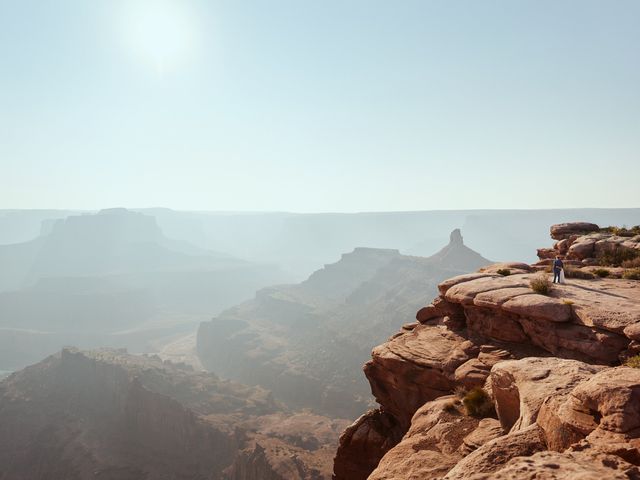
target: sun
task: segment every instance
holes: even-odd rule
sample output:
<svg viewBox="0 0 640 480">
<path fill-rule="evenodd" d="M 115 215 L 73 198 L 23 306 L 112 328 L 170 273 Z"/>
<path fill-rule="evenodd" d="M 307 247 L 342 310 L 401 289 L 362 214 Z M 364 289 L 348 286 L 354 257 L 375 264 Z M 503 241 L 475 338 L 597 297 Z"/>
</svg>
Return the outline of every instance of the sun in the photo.
<svg viewBox="0 0 640 480">
<path fill-rule="evenodd" d="M 183 0 L 127 0 L 126 5 L 125 22 L 127 41 L 128 45 L 138 57 L 151 65 L 161 73 L 171 70 L 188 60 L 193 52 L 195 40 L 195 26 L 194 16 L 188 7 L 189 3 Z"/>
</svg>

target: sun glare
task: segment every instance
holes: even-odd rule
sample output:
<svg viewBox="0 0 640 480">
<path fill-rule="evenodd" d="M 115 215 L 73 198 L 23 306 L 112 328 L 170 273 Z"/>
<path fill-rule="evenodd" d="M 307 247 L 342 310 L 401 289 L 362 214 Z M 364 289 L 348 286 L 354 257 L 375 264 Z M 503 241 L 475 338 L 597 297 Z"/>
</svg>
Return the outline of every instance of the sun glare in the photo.
<svg viewBox="0 0 640 480">
<path fill-rule="evenodd" d="M 186 61 L 193 52 L 195 36 L 193 16 L 189 10 L 187 2 L 176 0 L 135 0 L 126 2 L 126 31 L 129 45 L 142 60 L 149 63 L 161 73 L 175 68 Z"/>
</svg>

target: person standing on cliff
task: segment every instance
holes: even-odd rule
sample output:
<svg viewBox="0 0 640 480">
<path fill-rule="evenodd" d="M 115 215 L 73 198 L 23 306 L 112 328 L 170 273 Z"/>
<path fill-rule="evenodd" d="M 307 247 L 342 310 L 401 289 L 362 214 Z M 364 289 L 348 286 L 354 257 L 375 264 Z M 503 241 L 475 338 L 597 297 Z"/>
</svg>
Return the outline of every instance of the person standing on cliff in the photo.
<svg viewBox="0 0 640 480">
<path fill-rule="evenodd" d="M 561 283 L 561 275 L 564 265 L 561 259 L 560 260 L 560 256 L 556 256 L 556 257 L 553 263 L 553 272 L 554 274 L 553 283 Z"/>
</svg>

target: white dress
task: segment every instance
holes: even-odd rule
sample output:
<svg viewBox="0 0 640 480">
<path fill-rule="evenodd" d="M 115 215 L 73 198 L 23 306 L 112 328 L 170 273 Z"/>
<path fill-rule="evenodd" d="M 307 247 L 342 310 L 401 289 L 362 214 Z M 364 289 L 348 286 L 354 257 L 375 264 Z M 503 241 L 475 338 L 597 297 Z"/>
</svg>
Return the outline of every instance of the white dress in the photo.
<svg viewBox="0 0 640 480">
<path fill-rule="evenodd" d="M 560 278 L 559 280 L 560 284 L 565 284 L 565 276 L 564 269 L 561 269 L 560 274 Z"/>
</svg>

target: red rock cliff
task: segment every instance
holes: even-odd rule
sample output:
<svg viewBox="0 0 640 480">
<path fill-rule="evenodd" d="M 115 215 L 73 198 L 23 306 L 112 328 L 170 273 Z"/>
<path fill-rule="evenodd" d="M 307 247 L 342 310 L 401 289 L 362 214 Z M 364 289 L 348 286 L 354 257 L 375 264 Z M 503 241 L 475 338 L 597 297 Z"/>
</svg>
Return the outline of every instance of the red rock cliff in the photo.
<svg viewBox="0 0 640 480">
<path fill-rule="evenodd" d="M 528 474 L 545 471 L 545 478 L 639 478 L 640 450 L 640 369 L 619 366 L 622 361 L 638 353 L 640 336 L 640 282 L 631 279 L 570 279 L 565 285 L 554 285 L 548 297 L 532 291 L 531 280 L 540 275 L 533 266 L 513 263 L 490 266 L 477 273 L 455 277 L 440 284 L 438 298 L 417 313 L 417 319 L 372 352 L 372 358 L 363 368 L 380 408 L 363 415 L 343 433 L 333 467 L 335 480 L 388 479 L 538 478 Z M 572 244 L 583 243 L 581 233 L 593 239 L 596 226 L 567 224 L 552 227 L 552 235 L 572 235 Z M 481 387 L 488 406 L 483 414 L 472 416 L 459 399 L 476 387 Z"/>
</svg>

